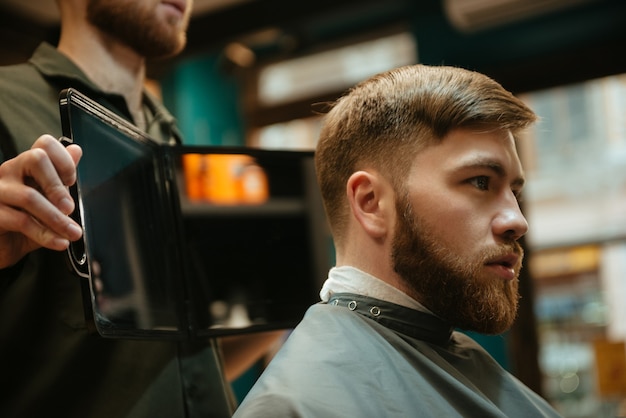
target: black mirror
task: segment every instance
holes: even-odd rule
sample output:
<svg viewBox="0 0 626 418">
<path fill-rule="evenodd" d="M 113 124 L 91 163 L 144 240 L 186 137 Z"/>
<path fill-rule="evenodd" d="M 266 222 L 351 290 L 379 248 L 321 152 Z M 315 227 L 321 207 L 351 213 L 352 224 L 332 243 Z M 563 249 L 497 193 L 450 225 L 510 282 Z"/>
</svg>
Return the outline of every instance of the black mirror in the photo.
<svg viewBox="0 0 626 418">
<path fill-rule="evenodd" d="M 170 146 L 157 143 L 131 125 L 75 90 L 69 89 L 62 93 L 60 103 L 64 136 L 84 149 L 78 168 L 78 180 L 73 192 L 77 210 L 72 216 L 83 226 L 84 238 L 70 246 L 67 257 L 77 277 L 85 282 L 84 301 L 89 318 L 101 335 L 107 337 L 180 339 L 295 327 L 308 307 L 319 300 L 318 292 L 330 266 L 331 243 L 315 178 L 312 151 L 274 151 L 245 148 Z"/>
</svg>

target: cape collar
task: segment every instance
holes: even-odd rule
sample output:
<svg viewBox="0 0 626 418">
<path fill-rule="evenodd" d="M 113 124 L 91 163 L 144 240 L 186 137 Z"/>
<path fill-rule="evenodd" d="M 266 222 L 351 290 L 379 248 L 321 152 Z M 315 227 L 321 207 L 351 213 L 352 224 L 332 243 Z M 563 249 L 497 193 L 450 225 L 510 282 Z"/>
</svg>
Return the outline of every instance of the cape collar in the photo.
<svg viewBox="0 0 626 418">
<path fill-rule="evenodd" d="M 350 293 L 334 293 L 327 302 L 330 305 L 343 307 L 369 318 L 392 330 L 416 339 L 422 340 L 440 345 L 446 344 L 450 339 L 454 328 L 443 320 L 433 315 L 389 302 L 374 298 Z"/>
</svg>

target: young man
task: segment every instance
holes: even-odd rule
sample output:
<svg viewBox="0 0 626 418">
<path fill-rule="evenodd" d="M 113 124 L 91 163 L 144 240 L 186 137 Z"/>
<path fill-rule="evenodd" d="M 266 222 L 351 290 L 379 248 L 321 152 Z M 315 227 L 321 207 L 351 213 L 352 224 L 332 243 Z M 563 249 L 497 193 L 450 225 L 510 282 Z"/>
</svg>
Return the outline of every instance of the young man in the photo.
<svg viewBox="0 0 626 418">
<path fill-rule="evenodd" d="M 83 151 L 75 144 L 65 148 L 56 140 L 61 134 L 58 99 L 61 89 L 74 87 L 131 121 L 156 139 L 168 143 L 181 142 L 173 117 L 144 90 L 146 59 L 169 56 L 183 50 L 193 0 L 58 0 L 61 19 L 60 40 L 57 49 L 45 43 L 38 48 L 28 63 L 0 68 L 0 174 L 0 359 L 0 416 L 8 418 L 49 416 L 78 417 L 231 417 L 232 405 L 224 376 L 233 374 L 223 370 L 215 341 L 200 341 L 194 344 L 147 341 L 106 340 L 90 333 L 85 326 L 79 280 L 70 274 L 65 262 L 65 250 L 71 241 L 80 238 L 82 231 L 67 215 L 74 209 L 67 187 L 76 179 L 75 167 Z M 267 340 L 254 346 L 240 344 L 232 350 L 253 348 L 252 358 L 267 348 Z"/>
<path fill-rule="evenodd" d="M 337 261 L 321 291 L 321 303 L 312 306 L 235 413 L 235 417 L 452 417 L 514 417 L 559 416 L 546 402 L 498 365 L 479 345 L 454 327 L 495 335 L 510 328 L 518 307 L 518 278 L 523 256 L 519 240 L 529 229 L 518 203 L 525 177 L 515 146 L 515 136 L 537 118 L 529 108 L 487 76 L 457 68 L 416 65 L 391 70 L 361 83 L 340 99 L 326 116 L 316 153 L 317 174 L 336 249 Z"/>
</svg>

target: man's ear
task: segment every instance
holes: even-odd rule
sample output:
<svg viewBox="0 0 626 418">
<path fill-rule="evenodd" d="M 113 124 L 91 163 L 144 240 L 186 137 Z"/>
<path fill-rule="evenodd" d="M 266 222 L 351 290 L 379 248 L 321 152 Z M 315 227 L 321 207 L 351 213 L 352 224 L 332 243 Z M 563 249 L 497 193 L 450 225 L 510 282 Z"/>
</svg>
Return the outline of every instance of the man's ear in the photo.
<svg viewBox="0 0 626 418">
<path fill-rule="evenodd" d="M 351 175 L 347 182 L 347 195 L 351 210 L 354 217 L 360 224 L 363 229 L 371 236 L 375 238 L 381 238 L 387 233 L 391 214 L 388 211 L 394 206 L 390 206 L 393 196 L 390 189 L 384 180 L 376 172 L 372 173 L 367 171 L 357 171 Z"/>
</svg>

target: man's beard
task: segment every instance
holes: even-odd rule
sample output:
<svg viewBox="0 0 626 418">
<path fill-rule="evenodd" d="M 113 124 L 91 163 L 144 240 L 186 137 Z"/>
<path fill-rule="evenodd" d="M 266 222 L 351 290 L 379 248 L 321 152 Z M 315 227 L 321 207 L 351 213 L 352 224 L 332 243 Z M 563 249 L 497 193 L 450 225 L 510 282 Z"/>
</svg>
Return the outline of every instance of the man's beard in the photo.
<svg viewBox="0 0 626 418">
<path fill-rule="evenodd" d="M 89 22 L 104 32 L 126 44 L 136 52 L 146 58 L 163 58 L 177 54 L 183 49 L 186 43 L 186 32 L 187 21 L 182 24 L 175 22 L 166 22 L 158 20 L 153 9 L 146 9 L 145 4 L 141 2 L 113 0 L 92 0 L 88 3 L 87 18 Z"/>
<path fill-rule="evenodd" d="M 485 277 L 480 275 L 487 261 L 512 252 L 522 256 L 523 250 L 518 242 L 512 241 L 497 248 L 485 249 L 475 259 L 469 260 L 462 259 L 440 243 L 431 231 L 416 217 L 408 199 L 401 199 L 397 203 L 399 218 L 393 241 L 392 254 L 394 269 L 401 277 L 409 288 L 417 295 L 418 301 L 438 316 L 457 328 L 488 334 L 499 334 L 509 329 L 516 317 L 519 297 L 517 278 L 509 281 L 499 277 Z"/>
</svg>

